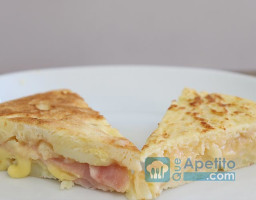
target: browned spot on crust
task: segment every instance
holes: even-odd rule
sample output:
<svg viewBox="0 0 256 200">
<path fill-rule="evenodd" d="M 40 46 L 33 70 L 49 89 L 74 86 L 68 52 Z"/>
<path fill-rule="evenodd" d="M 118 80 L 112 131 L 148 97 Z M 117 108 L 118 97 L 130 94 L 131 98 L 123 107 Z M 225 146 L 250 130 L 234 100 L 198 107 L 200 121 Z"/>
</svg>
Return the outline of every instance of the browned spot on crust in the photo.
<svg viewBox="0 0 256 200">
<path fill-rule="evenodd" d="M 219 103 L 217 104 L 221 107 L 228 107 L 233 105 L 234 104 L 229 104 Z"/>
<path fill-rule="evenodd" d="M 205 129 L 209 130 L 210 129 L 215 129 L 213 127 L 206 122 L 205 121 L 201 121 L 200 123 Z"/>
<path fill-rule="evenodd" d="M 200 96 L 196 96 L 190 104 L 192 106 L 197 106 L 203 103 L 203 101 L 201 97 Z"/>
<path fill-rule="evenodd" d="M 212 103 L 216 102 L 219 106 L 223 107 L 227 106 L 231 106 L 231 104 L 224 104 L 220 102 L 224 101 L 223 97 L 221 97 L 221 95 L 213 93 L 214 94 L 209 94 L 205 96 L 205 98 L 207 101 L 207 103 Z"/>
<path fill-rule="evenodd" d="M 245 110 L 249 110 L 250 109 L 246 106 L 241 106 L 241 109 Z"/>
<path fill-rule="evenodd" d="M 150 146 L 147 144 L 145 144 L 142 149 L 142 150 L 148 148 Z"/>
<path fill-rule="evenodd" d="M 165 131 L 162 135 L 164 139 L 165 137 L 165 139 L 168 138 L 168 135 Z"/>
<path fill-rule="evenodd" d="M 174 104 L 173 104 L 167 109 L 170 110 L 174 108 L 178 107 L 178 105 Z"/>
<path fill-rule="evenodd" d="M 215 99 L 212 95 L 208 94 L 205 98 L 209 104 L 210 103 L 215 102 Z"/>
<path fill-rule="evenodd" d="M 216 115 L 222 116 L 227 113 L 227 111 L 225 108 L 223 111 L 219 111 L 212 109 L 211 108 L 211 112 Z"/>
<path fill-rule="evenodd" d="M 203 125 L 203 129 L 204 128 L 202 132 L 206 132 L 212 129 L 214 129 L 211 125 L 207 123 L 207 121 L 203 118 L 198 116 L 199 114 L 195 112 L 192 113 L 188 112 L 186 113 L 190 115 L 194 118 L 194 119 L 199 121 L 201 125 L 202 127 Z"/>
<path fill-rule="evenodd" d="M 177 104 L 173 104 L 167 109 L 170 110 L 175 108 L 176 110 L 180 110 L 185 109 L 185 107 L 176 105 Z"/>
<path fill-rule="evenodd" d="M 198 117 L 198 113 L 194 112 L 190 114 L 194 117 L 194 119 L 201 121 L 204 121 L 204 119 L 200 117 Z"/>
<path fill-rule="evenodd" d="M 225 100 L 218 94 L 213 94 L 216 98 L 220 100 Z"/>
<path fill-rule="evenodd" d="M 195 116 L 194 118 L 200 121 L 204 121 L 203 122 L 205 121 L 203 118 Z"/>
</svg>

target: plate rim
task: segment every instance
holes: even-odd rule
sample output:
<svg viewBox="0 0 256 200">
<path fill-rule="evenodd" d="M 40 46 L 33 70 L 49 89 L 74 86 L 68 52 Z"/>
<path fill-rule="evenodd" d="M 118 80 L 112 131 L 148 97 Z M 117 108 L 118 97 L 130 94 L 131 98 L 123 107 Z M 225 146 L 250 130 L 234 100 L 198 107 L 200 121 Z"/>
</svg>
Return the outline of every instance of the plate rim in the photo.
<svg viewBox="0 0 256 200">
<path fill-rule="evenodd" d="M 196 71 L 206 73 L 213 72 L 213 73 L 230 75 L 235 76 L 237 77 L 235 78 L 243 78 L 250 79 L 256 81 L 256 76 L 245 74 L 241 72 L 225 70 L 225 69 L 204 68 L 204 67 L 185 66 L 173 65 L 160 65 L 134 64 L 128 65 L 130 64 L 115 64 L 111 65 L 109 64 L 107 65 L 80 65 L 60 66 L 58 67 L 56 66 L 44 68 L 33 69 L 29 69 L 21 70 L 0 74 L 0 78 L 2 78 L 10 76 L 21 75 L 30 73 L 51 72 L 61 71 L 66 70 L 64 71 L 83 69 L 91 70 L 98 69 L 109 69 L 113 70 L 116 69 L 121 70 L 119 69 L 130 70 L 139 70 L 144 69 L 148 70 L 150 69 L 157 70 L 155 69 L 162 70 L 179 70 L 192 71 Z"/>
</svg>

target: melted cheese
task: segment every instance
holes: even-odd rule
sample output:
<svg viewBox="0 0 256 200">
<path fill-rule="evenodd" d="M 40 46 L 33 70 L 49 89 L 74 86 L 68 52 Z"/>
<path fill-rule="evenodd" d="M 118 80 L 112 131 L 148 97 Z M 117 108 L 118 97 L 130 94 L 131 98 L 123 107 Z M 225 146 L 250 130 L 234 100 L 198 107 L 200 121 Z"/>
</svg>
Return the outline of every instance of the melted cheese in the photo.
<svg viewBox="0 0 256 200">
<path fill-rule="evenodd" d="M 55 177 L 61 181 L 71 181 L 77 179 L 78 177 L 72 174 L 68 173 L 64 171 L 59 168 L 52 165 L 47 165 L 47 167 L 50 173 Z"/>
<path fill-rule="evenodd" d="M 6 149 L 0 148 L 0 170 L 7 170 L 8 173 L 10 177 L 15 178 L 21 178 L 25 177 L 29 175 L 31 171 L 31 160 L 29 159 L 18 156 L 15 156 L 15 157 L 5 150 Z M 16 162 L 13 164 L 12 165 L 11 159 L 15 159 Z"/>
<path fill-rule="evenodd" d="M 20 156 L 14 156 L 3 148 L 0 147 L 0 171 L 5 171 L 6 169 L 10 177 L 15 178 L 22 178 L 28 176 L 31 172 L 31 160 Z M 64 171 L 59 168 L 50 164 L 46 166 L 51 175 L 53 176 L 61 181 L 72 181 L 80 177 L 77 176 Z"/>
<path fill-rule="evenodd" d="M 2 171 L 7 170 L 10 164 L 10 159 L 11 155 L 5 150 L 1 148 L 0 149 L 0 171 Z"/>
<path fill-rule="evenodd" d="M 25 177 L 29 175 L 31 171 L 31 160 L 29 159 L 24 158 L 17 156 L 16 157 L 16 164 L 11 165 L 9 166 L 7 171 L 10 177 L 15 178 L 21 178 Z"/>
</svg>

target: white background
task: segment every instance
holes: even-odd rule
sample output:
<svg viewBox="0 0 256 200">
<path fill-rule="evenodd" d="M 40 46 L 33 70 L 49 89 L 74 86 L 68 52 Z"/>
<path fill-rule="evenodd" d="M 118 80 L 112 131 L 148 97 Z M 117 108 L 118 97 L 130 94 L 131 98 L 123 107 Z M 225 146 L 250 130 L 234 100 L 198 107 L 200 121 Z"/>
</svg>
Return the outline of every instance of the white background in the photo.
<svg viewBox="0 0 256 200">
<path fill-rule="evenodd" d="M 215 68 L 249 72 L 256 71 L 256 0 L 186 0 L 129 0 L 125 1 L 117 0 L 0 0 L 0 73 L 17 70 L 58 66 L 113 64 L 143 64 L 166 65 L 180 65 Z"/>
</svg>

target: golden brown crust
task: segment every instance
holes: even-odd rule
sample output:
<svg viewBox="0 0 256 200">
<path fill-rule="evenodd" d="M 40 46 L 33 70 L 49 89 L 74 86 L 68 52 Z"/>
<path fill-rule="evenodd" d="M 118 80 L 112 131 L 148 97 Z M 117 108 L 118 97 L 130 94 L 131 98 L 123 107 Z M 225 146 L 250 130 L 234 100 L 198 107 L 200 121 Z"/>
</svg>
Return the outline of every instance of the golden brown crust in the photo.
<svg viewBox="0 0 256 200">
<path fill-rule="evenodd" d="M 0 106 L 0 116 L 10 116 L 14 120 L 18 121 L 20 120 L 25 121 L 28 123 L 34 123 L 36 118 L 38 123 L 42 122 L 43 123 L 47 120 L 62 120 L 74 123 L 73 122 L 76 120 L 82 121 L 89 118 L 98 119 L 103 119 L 102 115 L 88 107 L 88 106 L 80 96 L 74 93 L 69 90 L 59 90 L 57 91 L 51 91 L 46 93 L 38 94 L 3 103 Z"/>
<path fill-rule="evenodd" d="M 29 126 L 44 130 L 48 130 L 48 137 L 57 135 L 56 133 L 70 136 L 71 140 L 76 142 L 72 146 L 79 145 L 82 149 L 78 150 L 88 152 L 95 151 L 98 149 L 87 149 L 81 145 L 101 143 L 105 148 L 110 145 L 112 149 L 115 148 L 119 151 L 124 151 L 127 153 L 132 152 L 138 159 L 140 152 L 135 145 L 121 135 L 116 129 L 112 128 L 102 115 L 88 107 L 87 103 L 77 94 L 65 89 L 66 90 L 58 90 L 34 95 L 7 102 L 0 104 L 0 122 L 3 121 L 3 130 L 8 123 L 11 123 L 15 125 Z"/>
<path fill-rule="evenodd" d="M 188 157 L 193 162 L 197 160 L 213 160 L 216 158 L 223 158 L 234 161 L 237 168 L 244 167 L 256 162 L 256 156 L 255 152 L 256 148 L 256 103 L 252 101 L 233 96 L 214 93 L 210 94 L 205 92 L 198 92 L 192 89 L 185 88 L 182 93 L 178 101 L 173 101 L 162 120 L 159 124 L 157 129 L 151 134 L 141 152 L 141 161 L 143 162 L 148 157 L 170 157 L 171 172 L 176 170 L 175 159 L 179 157 L 181 164 L 177 166 L 180 167 L 179 172 L 191 172 L 191 169 L 185 169 L 184 165 Z M 180 182 L 171 180 L 165 183 L 154 183 L 151 189 L 153 196 L 157 196 L 165 189 L 176 187 L 186 183 L 182 178 Z M 201 169 L 201 171 L 206 171 L 210 169 Z M 219 169 L 211 169 L 216 171 Z M 221 169 L 226 171 L 227 169 Z"/>
<path fill-rule="evenodd" d="M 157 130 L 154 131 L 148 139 L 142 150 L 142 155 L 147 156 L 154 148 L 158 149 L 157 146 L 169 146 L 171 141 L 175 141 L 177 138 L 186 137 L 193 137 L 193 135 L 211 133 L 212 131 L 219 133 L 233 127 L 243 126 L 243 125 L 256 123 L 256 104 L 252 101 L 233 96 L 214 93 L 210 94 L 205 92 L 198 92 L 194 90 L 185 88 L 183 91 L 178 101 L 173 101 L 172 105 L 168 109 Z"/>
</svg>

